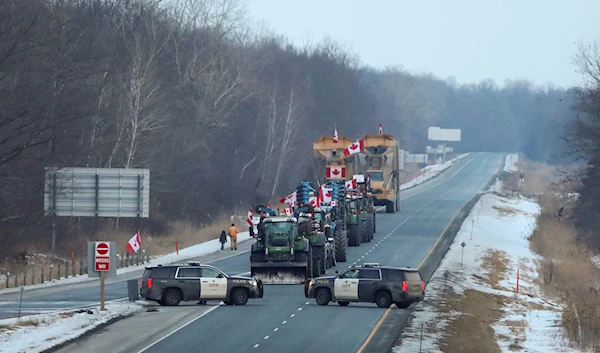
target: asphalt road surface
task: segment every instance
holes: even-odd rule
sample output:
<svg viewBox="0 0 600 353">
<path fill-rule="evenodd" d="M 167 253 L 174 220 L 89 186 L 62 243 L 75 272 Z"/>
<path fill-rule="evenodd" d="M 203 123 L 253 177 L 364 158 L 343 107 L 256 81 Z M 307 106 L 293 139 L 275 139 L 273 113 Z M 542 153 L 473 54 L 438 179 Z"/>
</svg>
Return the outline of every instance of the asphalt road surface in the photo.
<svg viewBox="0 0 600 353">
<path fill-rule="evenodd" d="M 161 328 L 164 320 L 152 320 L 156 331 L 149 338 L 133 324 L 129 332 L 105 330 L 107 336 L 100 332 L 63 348 L 71 352 L 92 352 L 106 340 L 131 339 L 132 333 L 139 331 L 140 342 L 134 345 L 144 352 L 195 352 L 199 347 L 208 352 L 240 352 L 244 351 L 285 352 L 355 352 L 361 348 L 387 311 L 372 304 L 351 304 L 347 307 L 341 307 L 334 303 L 324 307 L 304 298 L 303 285 L 266 285 L 264 299 L 250 300 L 246 306 L 221 306 L 209 312 L 201 311 L 205 316 L 182 327 L 173 322 Z M 383 265 L 418 267 L 462 205 L 484 187 L 500 164 L 503 154 L 473 154 L 430 181 L 419 186 L 403 191 L 401 211 L 394 214 L 377 213 L 377 232 L 372 242 L 348 248 L 348 261 L 328 270 L 328 275 L 356 263 L 377 262 Z M 47 310 L 73 307 L 84 303 L 95 304 L 99 302 L 98 281 L 89 283 L 62 286 L 25 292 L 23 305 L 26 311 Z M 249 241 L 242 244 L 236 256 L 227 251 L 200 258 L 202 262 L 210 262 L 227 273 L 236 274 L 247 273 L 249 269 Z M 124 298 L 127 294 L 126 279 L 140 277 L 141 272 L 121 276 L 106 286 L 107 300 Z M 18 309 L 17 294 L 0 296 L 0 318 L 8 311 Z M 163 314 L 179 308 L 160 308 Z M 407 314 L 408 310 L 394 308 L 395 311 Z M 384 323 L 378 331 L 389 330 Z M 182 325 L 190 320 L 187 316 Z"/>
<path fill-rule="evenodd" d="M 203 351 L 228 353 L 239 352 L 357 352 L 366 341 L 386 310 L 378 308 L 373 304 L 350 304 L 347 308 L 334 304 L 324 307 L 304 298 L 302 285 L 267 285 L 264 300 L 252 300 L 245 306 L 222 306 L 165 338 L 140 351 L 147 353 L 170 352 L 192 352 L 202 347 Z M 393 214 L 377 214 L 377 231 L 374 241 L 357 247 L 349 247 L 348 262 L 327 271 L 331 273 L 354 263 L 377 262 L 382 265 L 418 267 L 461 207 L 475 194 L 482 189 L 499 167 L 503 154 L 474 154 L 431 182 L 405 193 L 401 212 Z M 214 262 L 215 266 L 226 269 L 244 262 L 248 267 L 248 256 L 241 256 Z M 393 308 L 408 313 L 408 310 Z"/>
</svg>

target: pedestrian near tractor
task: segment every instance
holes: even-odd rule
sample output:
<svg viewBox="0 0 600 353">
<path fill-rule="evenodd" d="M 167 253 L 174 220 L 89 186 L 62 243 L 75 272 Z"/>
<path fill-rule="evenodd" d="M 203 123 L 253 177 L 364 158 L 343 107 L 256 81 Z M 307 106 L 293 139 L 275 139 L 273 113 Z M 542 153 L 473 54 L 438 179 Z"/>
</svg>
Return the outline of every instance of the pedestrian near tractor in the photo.
<svg viewBox="0 0 600 353">
<path fill-rule="evenodd" d="M 221 233 L 220 236 L 221 250 L 224 250 L 224 245 L 227 241 L 227 235 L 224 229 Z"/>
<path fill-rule="evenodd" d="M 231 250 L 237 250 L 237 236 L 239 232 L 239 229 L 234 225 L 236 224 L 232 223 L 228 230 L 231 242 Z"/>
</svg>

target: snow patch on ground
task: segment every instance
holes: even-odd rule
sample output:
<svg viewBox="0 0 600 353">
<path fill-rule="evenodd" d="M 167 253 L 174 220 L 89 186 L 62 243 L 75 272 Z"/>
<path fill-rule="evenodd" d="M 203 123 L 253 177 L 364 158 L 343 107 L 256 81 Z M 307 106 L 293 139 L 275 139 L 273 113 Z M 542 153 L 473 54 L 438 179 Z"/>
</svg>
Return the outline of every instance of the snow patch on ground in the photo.
<svg viewBox="0 0 600 353">
<path fill-rule="evenodd" d="M 141 312 L 144 308 L 140 305 L 132 303 L 106 303 L 106 311 L 99 311 L 100 307 L 90 308 L 91 314 L 84 310 L 65 311 L 60 313 L 33 315 L 23 318 L 19 321 L 15 318 L 0 320 L 0 353 L 25 353 L 42 352 L 50 348 L 76 338 L 90 330 L 111 320 L 119 317 Z"/>
<path fill-rule="evenodd" d="M 527 238 L 533 231 L 540 208 L 538 204 L 524 199 L 511 199 L 492 194 L 485 194 L 471 210 L 456 236 L 445 257 L 427 285 L 425 300 L 416 305 L 399 339 L 399 344 L 393 348 L 393 353 L 418 352 L 421 343 L 424 353 L 442 352 L 439 345 L 443 337 L 445 329 L 451 319 L 460 313 L 439 313 L 436 306 L 445 294 L 444 289 L 460 294 L 469 289 L 510 298 L 509 304 L 503 307 L 504 315 L 493 327 L 497 341 L 503 352 L 515 352 L 508 347 L 515 341 L 516 335 L 521 335 L 518 342 L 524 352 L 536 353 L 551 352 L 579 352 L 568 348 L 558 321 L 564 306 L 544 299 L 536 282 L 536 261 L 540 260 L 540 256 L 531 252 Z M 483 267 L 484 257 L 489 256 L 490 251 L 501 252 L 508 261 L 505 277 L 500 279 L 495 289 L 486 281 L 488 271 Z M 506 322 L 513 324 L 517 322 L 523 324 L 523 330 L 516 334 Z M 517 270 L 520 269 L 519 294 L 515 295 Z M 466 244 L 461 264 L 462 242 Z M 423 341 L 421 342 L 421 332 L 423 324 Z M 448 274 L 447 283 L 444 277 L 444 273 Z"/>
<path fill-rule="evenodd" d="M 190 259 L 211 254 L 220 251 L 221 245 L 218 239 L 217 239 L 191 246 L 180 250 L 178 254 L 175 252 L 162 256 L 151 258 L 149 263 L 140 265 L 121 268 L 117 269 L 117 275 L 121 275 L 137 271 L 143 270 L 145 266 L 151 265 L 166 264 L 177 262 L 184 262 Z M 92 281 L 99 281 L 99 278 L 89 278 L 87 274 L 84 274 L 73 277 L 57 279 L 40 284 L 23 286 L 25 291 L 62 285 L 87 282 Z M 248 240 L 252 238 L 248 232 L 240 232 L 238 235 L 238 244 Z M 0 295 L 19 292 L 21 287 L 0 290 Z"/>
<path fill-rule="evenodd" d="M 517 168 L 516 164 L 519 160 L 519 154 L 509 154 L 505 157 L 505 161 L 504 172 L 512 173 L 513 172 L 518 171 L 518 166 Z"/>
<path fill-rule="evenodd" d="M 414 187 L 423 183 L 433 178 L 460 161 L 461 160 L 469 155 L 471 153 L 466 153 L 458 156 L 441 164 L 436 164 L 427 166 L 421 169 L 419 176 L 405 183 L 400 186 L 400 190 L 405 190 Z"/>
</svg>

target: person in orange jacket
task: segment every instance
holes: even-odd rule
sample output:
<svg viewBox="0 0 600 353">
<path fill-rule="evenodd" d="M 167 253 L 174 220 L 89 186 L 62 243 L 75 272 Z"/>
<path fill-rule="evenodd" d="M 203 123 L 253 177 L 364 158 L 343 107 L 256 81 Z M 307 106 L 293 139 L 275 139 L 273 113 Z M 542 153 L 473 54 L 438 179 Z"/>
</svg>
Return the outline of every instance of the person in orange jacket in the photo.
<svg viewBox="0 0 600 353">
<path fill-rule="evenodd" d="M 232 223 L 228 230 L 231 242 L 231 250 L 237 250 L 237 236 L 239 232 L 239 229 Z"/>
</svg>

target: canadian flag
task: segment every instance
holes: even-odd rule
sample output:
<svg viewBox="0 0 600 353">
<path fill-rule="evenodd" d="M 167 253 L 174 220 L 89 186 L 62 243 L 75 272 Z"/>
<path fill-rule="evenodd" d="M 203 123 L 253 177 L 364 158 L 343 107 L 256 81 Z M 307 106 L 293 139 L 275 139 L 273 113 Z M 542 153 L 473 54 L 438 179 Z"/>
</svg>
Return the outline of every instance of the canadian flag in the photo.
<svg viewBox="0 0 600 353">
<path fill-rule="evenodd" d="M 249 226 L 253 226 L 253 212 L 251 207 L 248 212 L 248 215 L 247 220 L 246 220 L 249 225 Z"/>
<path fill-rule="evenodd" d="M 134 236 L 128 241 L 127 247 L 127 251 L 131 254 L 135 251 L 137 253 L 141 246 L 140 231 L 139 233 L 139 229 Z"/>
<path fill-rule="evenodd" d="M 346 168 L 343 166 L 327 166 L 326 171 L 326 178 L 330 179 L 334 178 L 338 178 L 342 179 L 346 177 Z"/>
<path fill-rule="evenodd" d="M 297 201 L 297 193 L 296 191 L 282 199 L 280 199 L 280 203 L 287 203 L 291 205 L 291 206 L 295 206 Z"/>
<path fill-rule="evenodd" d="M 317 197 L 313 197 L 315 196 L 311 197 L 310 196 L 308 203 L 314 207 L 317 207 L 318 206 L 318 202 Z"/>
<path fill-rule="evenodd" d="M 353 179 L 349 181 L 346 181 L 345 185 L 346 189 L 356 189 L 357 187 L 357 180 L 355 179 Z"/>
<path fill-rule="evenodd" d="M 364 151 L 364 140 L 360 140 L 353 143 L 344 149 L 344 156 L 346 157 L 350 155 Z"/>
<path fill-rule="evenodd" d="M 380 122 L 379 125 L 379 134 L 383 134 L 382 124 Z"/>
<path fill-rule="evenodd" d="M 293 209 L 291 208 L 285 208 L 284 211 L 285 215 L 288 216 L 292 216 L 293 214 Z"/>
<path fill-rule="evenodd" d="M 333 141 L 334 143 L 338 143 L 338 135 L 337 126 L 335 126 L 334 129 Z"/>
<path fill-rule="evenodd" d="M 333 189 L 329 187 L 325 184 L 324 184 L 320 186 L 320 188 L 319 199 L 320 203 L 330 203 L 332 200 L 332 193 Z"/>
</svg>

